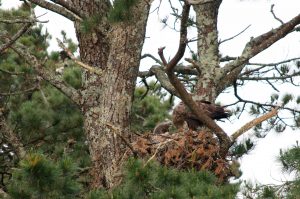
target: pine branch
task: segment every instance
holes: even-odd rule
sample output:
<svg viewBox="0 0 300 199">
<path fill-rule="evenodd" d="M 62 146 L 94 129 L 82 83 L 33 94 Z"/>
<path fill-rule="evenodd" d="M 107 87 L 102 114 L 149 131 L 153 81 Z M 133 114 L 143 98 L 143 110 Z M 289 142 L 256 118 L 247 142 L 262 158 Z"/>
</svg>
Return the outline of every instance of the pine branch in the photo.
<svg viewBox="0 0 300 199">
<path fill-rule="evenodd" d="M 25 156 L 26 152 L 24 148 L 22 143 L 19 138 L 16 134 L 9 126 L 4 116 L 0 113 L 0 130 L 10 144 L 12 145 L 17 156 L 21 159 Z"/>
<path fill-rule="evenodd" d="M 15 51 L 15 52 L 25 59 L 25 61 L 34 67 L 34 68 L 38 74 L 40 76 L 45 80 L 58 89 L 71 99 L 75 104 L 79 105 L 80 103 L 81 96 L 80 92 L 73 88 L 65 84 L 63 80 L 59 77 L 49 71 L 47 71 L 35 56 L 28 52 L 27 48 L 17 43 L 10 47 Z"/>
<path fill-rule="evenodd" d="M 77 15 L 66 8 L 53 3 L 48 2 L 44 0 L 27 0 L 43 8 L 47 9 L 63 16 L 73 21 L 77 20 L 78 21 L 82 21 L 82 19 Z"/>
</svg>

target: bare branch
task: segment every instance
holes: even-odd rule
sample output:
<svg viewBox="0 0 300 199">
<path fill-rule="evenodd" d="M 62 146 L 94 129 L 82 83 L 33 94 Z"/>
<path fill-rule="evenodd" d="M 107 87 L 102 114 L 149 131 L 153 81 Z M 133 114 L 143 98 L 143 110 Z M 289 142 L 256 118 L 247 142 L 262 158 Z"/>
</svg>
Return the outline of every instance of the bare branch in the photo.
<svg viewBox="0 0 300 199">
<path fill-rule="evenodd" d="M 280 76 L 264 77 L 242 77 L 242 76 L 237 79 L 244 80 L 252 80 L 256 81 L 263 80 L 283 80 L 298 76 L 300 75 L 300 72 L 298 72 L 288 75 Z"/>
<path fill-rule="evenodd" d="M 229 38 L 223 40 L 218 43 L 221 44 L 225 42 L 233 39 L 240 35 L 248 29 L 251 25 L 252 24 L 249 25 L 240 32 L 237 34 Z"/>
<path fill-rule="evenodd" d="M 273 9 L 275 5 L 273 3 L 271 6 L 271 10 L 270 11 L 275 19 L 281 23 L 282 24 L 284 24 L 284 22 L 276 16 Z"/>
<path fill-rule="evenodd" d="M 232 142 L 235 142 L 237 138 L 249 130 L 253 127 L 274 116 L 277 115 L 279 107 L 275 107 L 277 108 L 273 108 L 270 112 L 255 119 L 247 123 L 238 130 L 232 134 L 231 138 Z"/>
<path fill-rule="evenodd" d="M 7 92 L 3 93 L 5 92 L 0 92 L 0 96 L 5 96 L 18 95 L 32 92 L 38 90 L 38 88 L 39 87 L 35 86 L 34 87 L 22 90 L 23 91 L 11 92 Z"/>
<path fill-rule="evenodd" d="M 30 27 L 31 27 L 32 23 L 28 23 L 24 25 L 12 38 L 7 40 L 5 44 L 4 42 L 4 44 L 0 46 L 0 54 L 5 50 L 8 48 L 18 39 L 24 34 L 25 34 Z"/>
<path fill-rule="evenodd" d="M 91 72 L 96 74 L 100 75 L 102 74 L 102 70 L 101 69 L 97 69 L 82 62 L 75 58 L 75 57 L 68 48 L 66 48 L 62 42 L 57 38 L 56 39 L 58 43 L 59 47 L 61 47 L 73 61 L 85 69 L 86 69 Z"/>
<path fill-rule="evenodd" d="M 71 20 L 72 21 L 79 20 L 77 21 L 82 21 L 82 20 L 79 16 L 65 8 L 65 7 L 60 6 L 56 4 L 51 3 L 44 0 L 27 0 L 39 6 L 54 12 L 59 14 Z"/>
<path fill-rule="evenodd" d="M 299 24 L 300 24 L 300 13 L 299 15 L 295 17 L 286 23 L 283 24 L 277 28 L 269 31 L 255 38 L 252 38 L 246 45 L 243 51 L 242 55 L 233 61 L 225 65 L 222 69 L 221 73 L 220 80 L 223 79 L 221 84 L 226 84 L 228 85 L 234 81 L 245 66 L 245 65 L 249 60 L 251 58 L 266 49 L 277 41 L 284 37 L 292 31 L 295 29 L 293 28 Z M 233 72 L 233 73 L 228 75 L 229 72 Z"/>
<path fill-rule="evenodd" d="M 208 116 L 206 114 L 196 103 L 192 98 L 192 96 L 185 90 L 184 86 L 176 76 L 173 71 L 175 67 L 183 56 L 186 48 L 187 42 L 187 21 L 189 16 L 190 6 L 189 4 L 185 3 L 183 6 L 181 23 L 180 30 L 180 37 L 179 46 L 177 52 L 170 62 L 166 64 L 163 52 L 163 48 L 160 48 L 158 53 L 161 59 L 166 66 L 166 71 L 170 81 L 177 91 L 183 102 L 189 107 L 193 114 L 195 114 L 199 120 L 206 126 L 214 132 L 219 139 L 221 147 L 221 156 L 225 157 L 227 153 L 231 143 L 230 139 L 224 131 Z"/>
<path fill-rule="evenodd" d="M 0 21 L 1 23 L 10 24 L 26 23 L 34 23 L 38 22 L 41 23 L 45 23 L 49 22 L 48 20 L 44 21 L 42 21 L 35 19 L 25 19 L 21 18 L 23 19 L 0 19 Z"/>
<path fill-rule="evenodd" d="M 166 74 L 162 67 L 154 66 L 152 66 L 150 70 L 155 76 L 162 86 L 164 88 L 170 93 L 175 96 L 179 97 L 179 95 L 175 88 L 174 87 L 170 82 L 167 75 Z"/>
<path fill-rule="evenodd" d="M 188 4 L 193 5 L 203 4 L 207 3 L 214 2 L 214 0 L 187 0 Z"/>
<path fill-rule="evenodd" d="M 147 58 L 148 57 L 152 59 L 157 63 L 161 65 L 162 65 L 162 62 L 158 59 L 152 55 L 150 54 L 145 54 L 141 56 L 141 59 Z"/>
</svg>

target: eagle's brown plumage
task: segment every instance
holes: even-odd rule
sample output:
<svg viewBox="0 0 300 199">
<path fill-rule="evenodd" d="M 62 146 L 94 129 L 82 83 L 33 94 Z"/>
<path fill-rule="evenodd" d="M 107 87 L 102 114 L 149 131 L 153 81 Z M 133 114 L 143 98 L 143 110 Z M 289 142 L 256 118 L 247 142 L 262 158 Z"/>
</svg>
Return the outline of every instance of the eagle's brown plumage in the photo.
<svg viewBox="0 0 300 199">
<path fill-rule="evenodd" d="M 173 124 L 178 128 L 184 127 L 183 126 L 185 121 L 186 122 L 187 122 L 188 127 L 193 130 L 197 130 L 198 128 L 203 126 L 203 125 L 191 111 L 185 106 L 183 102 L 181 102 L 174 108 L 172 116 Z M 224 107 L 205 101 L 197 101 L 198 106 L 203 110 L 210 118 L 219 120 L 217 119 L 227 118 L 231 115 L 230 111 L 226 110 Z"/>
</svg>

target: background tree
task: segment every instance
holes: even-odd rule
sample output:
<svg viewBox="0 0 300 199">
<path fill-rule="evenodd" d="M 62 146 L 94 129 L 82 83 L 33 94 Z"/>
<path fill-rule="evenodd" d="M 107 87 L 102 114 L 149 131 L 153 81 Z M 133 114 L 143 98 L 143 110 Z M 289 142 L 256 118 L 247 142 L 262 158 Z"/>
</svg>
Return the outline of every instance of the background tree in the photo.
<svg viewBox="0 0 300 199">
<path fill-rule="evenodd" d="M 146 22 L 150 7 L 152 1 L 114 1 L 112 5 L 111 1 L 54 1 L 48 2 L 41 0 L 32 0 L 31 2 L 63 15 L 74 22 L 79 45 L 81 64 L 85 69 L 82 76 L 83 81 L 80 88 L 75 88 L 67 84 L 44 67 L 44 63 L 39 56 L 30 54 L 30 49 L 22 48 L 20 41 L 13 43 L 37 19 L 32 15 L 19 30 L 16 34 L 4 40 L 1 51 L 10 47 L 22 57 L 33 67 L 35 73 L 64 93 L 80 110 L 84 116 L 83 121 L 88 143 L 92 164 L 93 187 L 103 186 L 108 188 L 114 185 L 120 167 L 119 161 L 123 154 L 125 147 L 120 136 L 116 135 L 108 126 L 112 125 L 121 130 L 120 135 L 126 138 L 129 133 L 130 113 L 135 82 L 137 77 L 141 51 L 145 33 Z M 155 74 L 161 85 L 173 94 L 179 96 L 201 122 L 211 129 L 214 134 L 219 138 L 222 156 L 226 156 L 230 147 L 243 132 L 230 137 L 199 109 L 195 101 L 205 100 L 214 103 L 218 95 L 227 88 L 232 87 L 239 103 L 258 105 L 258 110 L 268 111 L 270 107 L 275 107 L 274 101 L 262 104 L 245 100 L 239 97 L 237 89 L 246 79 L 241 78 L 254 76 L 257 80 L 262 80 L 261 74 L 265 75 L 266 81 L 279 80 L 292 80 L 298 73 L 296 69 L 291 75 L 276 67 L 271 67 L 272 71 L 266 66 L 247 68 L 250 59 L 277 41 L 293 31 L 300 22 L 299 15 L 275 29 L 250 40 L 245 46 L 243 53 L 237 58 L 220 57 L 217 26 L 218 9 L 222 1 L 179 1 L 178 9 L 172 6 L 175 16 L 179 16 L 181 20 L 179 49 L 174 57 L 168 63 L 164 57 L 162 48 L 160 52 L 161 66 L 151 68 L 150 72 L 141 74 L 144 78 Z M 187 37 L 187 25 L 196 25 L 198 31 L 196 60 L 189 60 L 192 65 L 182 69 L 178 64 L 184 54 L 186 46 L 189 41 Z M 196 81 L 192 88 L 193 97 L 187 92 L 178 78 L 174 74 L 174 70 L 181 74 L 193 74 Z M 191 4 L 196 12 L 196 23 L 189 19 L 189 13 Z M 278 117 L 269 124 L 279 126 L 283 120 Z M 291 111 L 296 119 L 299 113 L 288 107 L 284 108 Z M 225 66 L 221 68 L 221 61 L 229 61 Z M 266 75 L 275 73 L 272 77 Z M 259 71 L 260 77 L 255 76 Z"/>
</svg>

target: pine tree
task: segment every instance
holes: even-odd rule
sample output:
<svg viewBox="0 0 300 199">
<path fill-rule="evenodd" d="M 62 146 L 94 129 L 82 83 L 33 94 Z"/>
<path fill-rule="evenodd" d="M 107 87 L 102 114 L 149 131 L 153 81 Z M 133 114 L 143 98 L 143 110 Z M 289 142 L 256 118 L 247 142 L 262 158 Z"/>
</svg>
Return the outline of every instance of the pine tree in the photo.
<svg viewBox="0 0 300 199">
<path fill-rule="evenodd" d="M 300 22 L 299 15 L 278 27 L 250 40 L 239 57 L 232 58 L 220 56 L 217 25 L 218 19 L 218 11 L 221 1 L 213 1 L 202 4 L 201 0 L 191 1 L 180 1 L 176 8 L 172 7 L 171 15 L 181 23 L 179 48 L 175 56 L 168 61 L 164 56 L 164 48 L 159 49 L 160 60 L 151 55 L 140 56 L 145 37 L 146 25 L 152 1 L 129 0 L 103 1 L 90 0 L 60 1 L 28 0 L 18 9 L 7 11 L 1 10 L 0 76 L 1 152 L 1 163 L 5 164 L 1 169 L 2 181 L 1 190 L 16 198 L 62 198 L 83 197 L 89 187 L 97 190 L 90 193 L 89 198 L 122 197 L 126 198 L 135 197 L 161 198 L 176 197 L 192 197 L 233 198 L 237 191 L 237 185 L 219 184 L 212 174 L 190 170 L 178 172 L 152 163 L 148 166 L 141 160 L 129 161 L 122 184 L 109 192 L 104 192 L 96 189 L 102 187 L 109 189 L 119 184 L 125 159 L 124 155 L 130 146 L 127 142 L 133 137 L 132 131 L 145 132 L 151 130 L 157 122 L 171 117 L 167 112 L 172 104 L 173 96 L 179 97 L 183 102 L 185 107 L 182 115 L 191 115 L 196 122 L 200 122 L 216 143 L 219 150 L 217 155 L 221 162 L 240 157 L 254 147 L 251 139 L 241 144 L 236 139 L 255 124 L 256 137 L 264 137 L 266 132 L 273 128 L 279 132 L 290 126 L 296 129 L 299 125 L 299 112 L 289 106 L 293 101 L 300 102 L 297 98 L 288 93 L 282 96 L 270 95 L 270 101 L 258 102 L 246 100 L 239 96 L 238 90 L 248 81 L 266 81 L 273 86 L 278 82 L 294 84 L 294 79 L 299 73 L 298 63 L 288 65 L 289 60 L 271 65 L 253 66 L 248 61 L 277 41 L 294 31 Z M 235 106 L 237 115 L 246 110 L 259 118 L 230 137 L 196 103 L 211 104 L 212 108 L 221 106 L 215 105 L 217 97 L 228 88 L 232 88 L 240 106 Z M 72 55 L 76 50 L 76 45 L 63 33 L 62 52 L 47 52 L 49 34 L 43 32 L 33 13 L 34 4 L 58 13 L 74 22 L 78 41 L 80 58 Z M 189 42 L 187 27 L 197 27 L 198 35 L 198 43 L 197 50 L 192 52 L 192 59 L 185 59 L 192 65 L 186 66 L 180 63 Z M 172 95 L 170 100 L 159 91 L 143 96 L 151 84 L 145 79 L 155 75 L 160 85 Z M 277 112 L 276 100 L 281 100 L 284 105 L 283 109 L 293 116 L 295 124 L 288 124 L 280 116 L 270 120 Z M 154 59 L 158 64 L 143 72 L 139 71 L 140 59 L 146 57 Z M 136 81 L 138 76 L 142 78 L 147 88 L 137 88 L 134 96 Z M 61 74 L 54 73 L 56 68 L 67 66 Z M 189 15 L 192 6 L 196 13 L 195 21 Z M 200 189 L 192 190 L 187 178 Z M 140 190 L 136 185 L 139 181 L 143 185 Z M 269 118 L 267 125 L 260 123 Z M 162 21 L 168 25 L 168 17 Z M 268 194 L 274 193 L 266 188 Z"/>
</svg>

